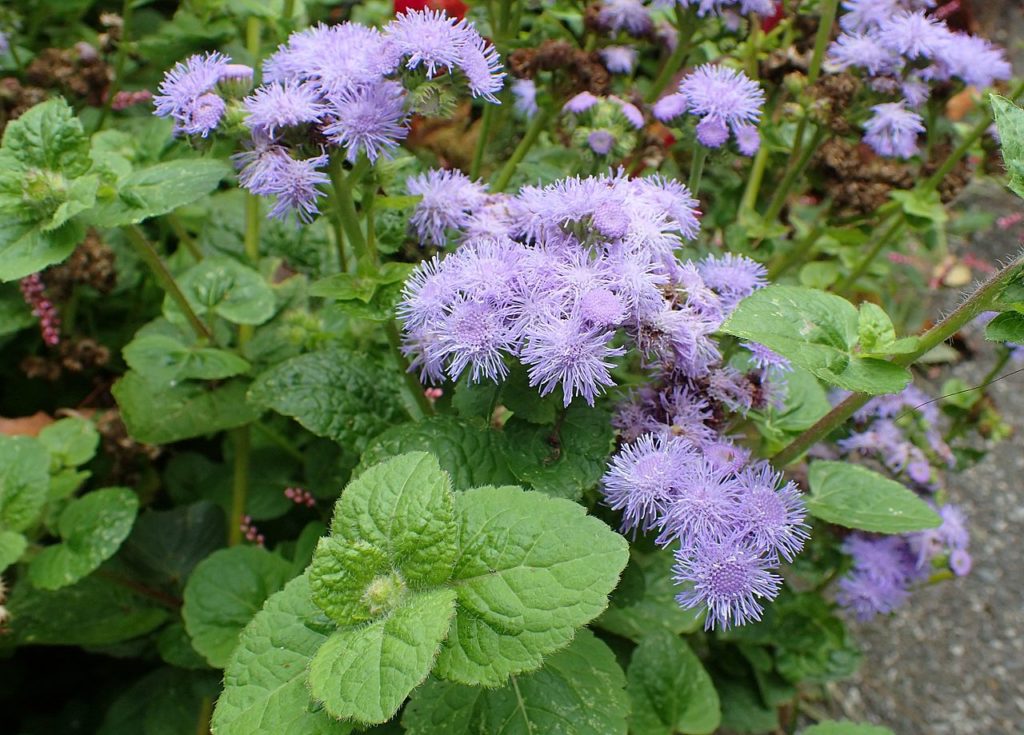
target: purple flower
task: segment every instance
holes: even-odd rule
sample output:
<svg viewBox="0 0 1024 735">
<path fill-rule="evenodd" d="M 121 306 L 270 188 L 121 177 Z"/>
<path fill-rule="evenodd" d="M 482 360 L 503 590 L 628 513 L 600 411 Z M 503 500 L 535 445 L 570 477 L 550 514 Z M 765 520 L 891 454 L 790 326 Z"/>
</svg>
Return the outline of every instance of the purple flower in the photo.
<svg viewBox="0 0 1024 735">
<path fill-rule="evenodd" d="M 721 541 L 737 535 L 743 523 L 740 513 L 739 500 L 742 489 L 734 474 L 718 466 L 705 456 L 696 454 L 685 466 L 680 468 L 680 476 L 672 500 L 660 519 L 661 534 L 655 539 L 659 545 L 668 545 L 678 540 L 683 549 L 698 547 L 708 541 Z"/>
<path fill-rule="evenodd" d="M 472 94 L 496 103 L 495 93 L 502 88 L 504 78 L 497 52 L 492 45 L 488 44 L 467 21 L 450 17 L 440 10 L 408 11 L 394 19 L 385 29 L 387 58 L 390 66 L 396 67 L 404 60 L 406 68 L 412 70 L 422 66 L 429 79 L 441 71 L 452 72 L 459 68 L 466 77 Z"/>
<path fill-rule="evenodd" d="M 638 53 L 636 49 L 628 46 L 608 46 L 600 51 L 601 57 L 610 73 L 628 74 L 632 73 L 637 61 Z"/>
<path fill-rule="evenodd" d="M 907 597 L 910 584 L 921 576 L 911 548 L 906 539 L 898 536 L 888 536 L 874 537 L 855 532 L 843 542 L 843 551 L 851 556 L 853 561 L 853 570 L 840 580 L 837 601 L 842 606 L 852 611 L 859 619 L 866 620 L 877 614 L 887 614 L 903 603 Z"/>
<path fill-rule="evenodd" d="M 767 283 L 767 271 L 762 265 L 745 256 L 728 253 L 722 256 L 708 256 L 698 264 L 698 269 L 706 284 L 722 297 L 724 310 L 727 314 L 742 300 Z"/>
<path fill-rule="evenodd" d="M 397 307 L 397 314 L 407 331 L 420 330 L 437 323 L 442 319 L 458 292 L 449 271 L 435 255 L 431 260 L 421 262 L 407 279 L 402 292 L 402 299 Z"/>
<path fill-rule="evenodd" d="M 264 61 L 263 70 L 264 82 L 314 81 L 324 95 L 346 91 L 363 85 L 378 83 L 389 70 L 386 65 L 384 51 L 384 38 L 378 30 L 354 23 L 344 23 L 331 26 L 321 24 L 290 35 L 287 44 L 279 47 L 278 51 Z"/>
<path fill-rule="evenodd" d="M 956 549 L 950 553 L 950 569 L 958 576 L 965 576 L 969 574 L 972 568 L 973 564 L 970 554 L 964 549 Z"/>
<path fill-rule="evenodd" d="M 684 7 L 697 6 L 699 17 L 704 17 L 710 13 L 721 14 L 727 10 L 737 12 L 744 15 L 752 13 L 769 16 L 775 12 L 774 0 L 678 0 L 679 4 Z M 728 7 L 738 5 L 738 8 Z"/>
<path fill-rule="evenodd" d="M 644 4 L 643 0 L 603 0 L 598 15 L 598 22 L 613 34 L 623 31 L 635 37 L 642 37 L 649 33 L 653 25 L 649 10 Z"/>
<path fill-rule="evenodd" d="M 781 477 L 768 463 L 759 463 L 739 473 L 738 480 L 743 487 L 739 503 L 739 514 L 743 521 L 746 535 L 754 549 L 773 556 L 780 556 L 790 563 L 802 549 L 809 536 L 805 522 L 806 512 L 802 498 L 795 484 L 790 482 L 779 488 Z"/>
<path fill-rule="evenodd" d="M 875 28 L 883 22 L 904 8 L 904 0 L 843 0 L 842 5 L 845 12 L 840 16 L 840 26 L 846 31 L 863 31 Z M 934 1 L 929 3 L 934 6 Z"/>
<path fill-rule="evenodd" d="M 472 181 L 464 174 L 456 170 L 433 170 L 407 179 L 406 186 L 410 194 L 422 197 L 409 221 L 422 244 L 442 245 L 446 242 L 445 233 L 447 229 L 460 229 L 468 224 L 471 212 L 482 204 L 486 196 L 486 186 Z"/>
<path fill-rule="evenodd" d="M 729 126 L 738 135 L 737 125 L 754 125 L 759 122 L 764 99 L 764 92 L 757 83 L 742 72 L 721 65 L 705 64 L 690 73 L 680 85 L 680 91 L 687 99 L 689 113 L 702 118 L 697 128 L 697 136 L 701 143 L 709 147 L 719 147 L 727 140 Z M 754 143 L 749 129 L 744 129 L 745 147 L 749 150 Z"/>
<path fill-rule="evenodd" d="M 491 304 L 480 301 L 459 298 L 452 304 L 441 328 L 437 330 L 437 354 L 440 359 L 449 361 L 448 376 L 455 381 L 466 368 L 470 368 L 470 382 L 478 382 L 482 377 L 497 382 L 503 379 L 509 373 L 503 358 L 514 349 L 514 336 L 508 325 L 506 311 Z"/>
<path fill-rule="evenodd" d="M 270 218 L 284 219 L 293 211 L 300 222 L 310 222 L 319 211 L 317 201 L 321 194 L 317 187 L 329 183 L 329 177 L 317 169 L 327 165 L 327 155 L 303 160 L 294 160 L 283 147 L 264 141 L 258 143 L 253 150 L 232 157 L 240 168 L 239 183 L 253 194 L 276 197 L 276 201 L 269 213 Z"/>
<path fill-rule="evenodd" d="M 944 81 L 957 76 L 966 84 L 982 89 L 991 85 L 998 80 L 1009 80 L 1012 76 L 1012 67 L 1005 57 L 1004 51 L 983 38 L 955 32 L 940 43 L 933 57 L 933 66 L 922 71 L 922 75 L 927 79 Z"/>
<path fill-rule="evenodd" d="M 735 541 L 714 541 L 689 550 L 683 549 L 677 552 L 673 578 L 678 584 L 693 585 L 676 596 L 677 602 L 686 609 L 704 605 L 709 609 L 704 630 L 710 630 L 716 627 L 727 629 L 733 625 L 742 625 L 752 620 L 760 620 L 763 610 L 760 600 L 772 600 L 777 596 L 781 587 L 781 579 L 770 571 L 770 562 Z"/>
<path fill-rule="evenodd" d="M 158 89 L 159 94 L 154 97 L 155 115 L 162 117 L 172 117 L 175 121 L 175 128 L 190 134 L 200 134 L 204 136 L 217 125 L 224 111 L 223 99 L 218 104 L 211 98 L 217 96 L 212 93 L 226 68 L 230 62 L 230 58 L 218 52 L 201 55 L 193 55 L 183 62 L 178 63 L 166 73 Z"/>
<path fill-rule="evenodd" d="M 278 128 L 293 127 L 306 123 L 318 122 L 324 114 L 326 109 L 321 100 L 319 92 L 312 85 L 290 81 L 283 84 L 263 85 L 255 90 L 253 94 L 244 100 L 243 105 L 249 114 L 246 119 L 246 124 L 251 130 L 274 137 Z"/>
<path fill-rule="evenodd" d="M 330 141 L 346 148 L 346 159 L 354 162 L 362 151 L 371 162 L 396 146 L 408 133 L 404 104 L 405 90 L 398 82 L 386 81 L 375 85 L 361 87 L 351 91 L 342 91 L 330 97 L 331 105 L 328 114 L 332 122 L 324 127 L 323 131 Z"/>
<path fill-rule="evenodd" d="M 921 57 L 932 58 L 948 40 L 950 32 L 944 23 L 928 16 L 923 11 L 911 12 L 904 11 L 895 14 L 880 24 L 877 31 L 877 40 L 886 48 L 911 60 Z"/>
<path fill-rule="evenodd" d="M 751 361 L 760 371 L 767 372 L 773 370 L 777 370 L 781 372 L 787 372 L 792 370 L 792 364 L 788 359 L 779 355 L 767 347 L 759 343 L 749 342 L 742 342 L 741 346 L 748 350 L 751 354 Z"/>
<path fill-rule="evenodd" d="M 593 152 L 602 156 L 607 155 L 612 149 L 616 141 L 614 135 L 605 130 L 594 130 L 587 136 L 587 143 Z"/>
<path fill-rule="evenodd" d="M 889 614 L 905 602 L 909 594 L 908 588 L 894 581 L 877 579 L 865 573 L 855 571 L 839 579 L 836 600 L 840 606 L 854 614 L 858 620 L 867 621 L 879 614 Z"/>
<path fill-rule="evenodd" d="M 685 440 L 644 435 L 633 443 L 624 445 L 612 459 L 600 485 L 607 506 L 623 513 L 622 528 L 625 533 L 636 529 L 646 532 L 655 526 L 674 496 L 683 471 L 695 458 L 695 451 Z"/>
<path fill-rule="evenodd" d="M 903 63 L 895 52 L 883 45 L 873 33 L 853 32 L 840 34 L 830 47 L 828 60 L 831 66 L 841 70 L 857 67 L 864 68 L 872 75 L 881 75 L 893 72 Z"/>
<path fill-rule="evenodd" d="M 613 96 L 609 98 L 618 105 L 622 113 L 633 127 L 639 129 L 644 126 L 644 120 L 642 112 L 636 106 L 621 99 Z"/>
<path fill-rule="evenodd" d="M 588 110 L 599 102 L 598 98 L 589 92 L 584 91 L 579 93 L 567 101 L 563 106 L 564 111 L 576 114 L 580 114 Z"/>
<path fill-rule="evenodd" d="M 625 307 L 621 298 L 606 287 L 597 287 L 587 291 L 581 295 L 577 303 L 578 317 L 590 326 L 607 328 L 618 326 L 625 317 Z"/>
<path fill-rule="evenodd" d="M 534 81 L 530 79 L 517 79 L 511 83 L 511 89 L 515 98 L 514 105 L 515 111 L 528 119 L 533 117 L 539 110 L 536 99 L 537 91 L 536 86 Z"/>
<path fill-rule="evenodd" d="M 680 93 L 674 93 L 665 96 L 658 100 L 652 107 L 652 114 L 658 120 L 664 123 L 669 123 L 683 115 L 687 111 L 688 103 L 686 96 Z"/>
<path fill-rule="evenodd" d="M 608 345 L 615 332 L 586 327 L 579 319 L 552 319 L 537 325 L 528 332 L 526 343 L 520 354 L 522 362 L 528 366 L 530 386 L 539 386 L 541 395 L 546 395 L 561 383 L 563 394 L 563 403 L 566 407 L 577 394 L 593 405 L 597 394 L 614 384 L 609 371 L 613 366 L 609 358 L 624 355 L 625 349 Z"/>
<path fill-rule="evenodd" d="M 902 102 L 878 104 L 872 107 L 873 115 L 864 125 L 865 134 L 864 139 L 879 155 L 890 157 L 910 158 L 917 153 L 917 136 L 925 131 L 922 117 L 916 113 L 905 108 Z"/>
</svg>

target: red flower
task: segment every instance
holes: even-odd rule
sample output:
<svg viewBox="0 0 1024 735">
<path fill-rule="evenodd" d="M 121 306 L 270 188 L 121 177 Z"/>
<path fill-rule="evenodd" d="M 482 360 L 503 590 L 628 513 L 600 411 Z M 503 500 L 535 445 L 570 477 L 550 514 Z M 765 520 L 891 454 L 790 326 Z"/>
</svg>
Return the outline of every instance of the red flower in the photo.
<svg viewBox="0 0 1024 735">
<path fill-rule="evenodd" d="M 467 5 L 460 0 L 394 0 L 394 10 L 397 15 L 408 11 L 430 9 L 445 11 L 448 15 L 460 19 L 464 17 L 468 9 Z"/>
<path fill-rule="evenodd" d="M 766 33 L 770 32 L 772 30 L 780 23 L 784 16 L 784 3 L 780 0 L 776 0 L 774 13 L 770 16 L 763 19 L 761 23 L 762 30 Z"/>
</svg>

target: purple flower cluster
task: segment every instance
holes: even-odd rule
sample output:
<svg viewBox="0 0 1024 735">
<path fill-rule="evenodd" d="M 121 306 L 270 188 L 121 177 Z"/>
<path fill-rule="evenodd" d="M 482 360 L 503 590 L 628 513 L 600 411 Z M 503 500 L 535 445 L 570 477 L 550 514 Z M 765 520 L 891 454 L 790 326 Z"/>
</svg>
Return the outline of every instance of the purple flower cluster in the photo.
<svg viewBox="0 0 1024 735">
<path fill-rule="evenodd" d="M 933 491 L 937 488 L 933 465 L 953 466 L 955 459 L 939 428 L 940 415 L 937 406 L 919 389 L 911 385 L 898 394 L 877 396 L 855 414 L 857 428 L 848 437 L 837 441 L 837 447 L 844 456 L 855 455 L 877 458 L 894 476 L 905 477 L 922 489 Z"/>
<path fill-rule="evenodd" d="M 407 135 L 411 96 L 409 88 L 463 84 L 471 95 L 494 103 L 505 79 L 496 50 L 467 21 L 451 18 L 437 10 L 405 12 L 380 30 L 349 22 L 331 26 L 321 24 L 295 33 L 263 63 L 263 84 L 241 103 L 252 138 L 249 151 L 236 156 L 241 184 L 253 193 L 277 198 L 270 215 L 282 218 L 294 212 L 301 221 L 309 221 L 318 211 L 319 186 L 329 181 L 320 170 L 329 162 L 323 143 L 339 148 L 351 163 L 363 155 L 372 163 L 397 146 Z M 178 131 L 204 137 L 218 125 L 226 110 L 225 99 L 214 90 L 220 82 L 231 83 L 239 77 L 239 68 L 220 53 L 192 57 L 168 72 L 155 100 L 157 115 L 173 117 Z"/>
<path fill-rule="evenodd" d="M 610 33 L 614 35 L 621 31 L 635 37 L 642 37 L 650 34 L 653 28 L 653 22 L 649 8 L 645 5 L 644 0 L 603 0 L 597 15 L 597 22 Z"/>
<path fill-rule="evenodd" d="M 634 105 L 616 96 L 598 97 L 588 92 L 581 92 L 566 102 L 562 109 L 569 115 L 567 126 L 571 132 L 573 143 L 580 146 L 586 145 L 597 156 L 624 155 L 635 145 L 635 131 L 644 127 L 644 118 L 642 112 Z"/>
<path fill-rule="evenodd" d="M 881 155 L 908 158 L 916 153 L 916 135 L 924 130 L 921 117 L 904 106 L 919 107 L 929 98 L 929 85 L 947 83 L 955 79 L 979 88 L 989 87 L 995 81 L 1009 79 L 1013 71 L 1002 50 L 982 38 L 950 29 L 944 21 L 926 13 L 935 3 L 930 0 L 847 0 L 842 4 L 845 11 L 840 20 L 843 32 L 830 47 L 828 61 L 833 70 L 859 68 L 867 74 L 873 88 L 881 92 L 901 95 L 901 101 L 874 106 L 874 114 L 865 126 L 867 134 L 865 141 Z"/>
<path fill-rule="evenodd" d="M 657 532 L 657 544 L 677 548 L 674 580 L 686 587 L 677 599 L 684 608 L 707 607 L 706 628 L 727 627 L 760 619 L 763 600 L 775 599 L 782 581 L 773 571 L 783 560 L 791 561 L 802 548 L 808 536 L 802 499 L 793 482 L 781 485 L 781 475 L 764 461 L 749 463 L 747 454 L 710 433 L 703 436 L 647 433 L 623 447 L 613 458 L 601 485 L 606 504 L 623 513 L 623 531 Z M 678 395 L 690 404 L 687 421 L 701 422 L 699 401 Z"/>
<path fill-rule="evenodd" d="M 410 190 L 423 196 L 412 217 L 413 227 L 425 243 L 441 244 L 450 232 L 462 242 L 452 255 L 422 263 L 409 280 L 398 310 L 405 330 L 405 350 L 425 380 L 457 379 L 467 368 L 471 379 L 501 380 L 507 373 L 506 359 L 519 359 L 528 369 L 531 384 L 547 394 L 560 385 L 566 406 L 576 395 L 593 404 L 596 396 L 613 383 L 609 370 L 628 345 L 636 345 L 646 363 L 681 379 L 699 381 L 749 408 L 754 391 L 746 377 L 718 365 L 721 358 L 713 335 L 735 304 L 764 283 L 764 268 L 745 258 L 734 256 L 679 262 L 676 249 L 699 234 L 697 203 L 683 184 L 658 177 L 631 179 L 622 174 L 563 180 L 546 187 L 525 187 L 515 196 L 489 195 L 482 186 L 455 172 L 433 172 L 410 180 Z"/>
<path fill-rule="evenodd" d="M 771 16 L 775 10 L 774 0 L 677 0 L 678 4 L 684 7 L 696 7 L 698 16 L 703 17 L 709 14 L 721 15 L 725 12 L 735 13 L 746 15 L 753 13 L 765 16 Z"/>
<path fill-rule="evenodd" d="M 732 133 L 742 154 L 749 156 L 754 155 L 760 146 L 760 136 L 757 128 L 765 98 L 764 93 L 759 84 L 740 71 L 716 64 L 704 64 L 688 74 L 680 84 L 678 92 L 666 96 L 656 102 L 652 109 L 653 115 L 662 122 L 670 123 L 688 113 L 700 118 L 696 131 L 698 141 L 706 147 L 717 148 L 726 143 Z"/>
<path fill-rule="evenodd" d="M 852 558 L 853 566 L 850 572 L 840 578 L 836 598 L 838 603 L 861 620 L 868 620 L 876 615 L 890 613 L 905 602 L 913 585 L 927 581 L 935 567 L 947 566 L 957 577 L 970 573 L 972 562 L 968 551 L 969 533 L 963 513 L 956 505 L 945 505 L 938 510 L 943 522 L 938 528 L 922 532 L 895 536 L 881 536 L 858 533 L 851 534 L 843 544 L 843 551 Z"/>
</svg>

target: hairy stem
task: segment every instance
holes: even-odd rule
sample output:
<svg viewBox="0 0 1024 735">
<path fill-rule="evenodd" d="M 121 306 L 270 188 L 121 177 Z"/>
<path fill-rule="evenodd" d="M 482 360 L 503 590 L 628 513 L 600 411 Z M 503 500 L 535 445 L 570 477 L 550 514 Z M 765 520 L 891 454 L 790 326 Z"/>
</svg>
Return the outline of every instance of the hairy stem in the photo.
<svg viewBox="0 0 1024 735">
<path fill-rule="evenodd" d="M 1019 257 L 1016 261 L 999 271 L 967 298 L 953 312 L 920 335 L 917 349 L 910 353 L 893 358 L 890 362 L 901 367 L 908 367 L 934 348 L 948 339 L 993 303 L 999 293 L 1012 277 L 1019 274 L 1024 263 L 1024 257 Z M 871 394 L 853 393 L 773 457 L 771 461 L 778 468 L 782 469 L 799 458 L 816 443 L 841 426 L 860 408 L 872 398 Z"/>
<path fill-rule="evenodd" d="M 183 246 L 197 262 L 203 259 L 202 253 L 194 239 L 188 231 L 179 217 L 173 213 L 167 214 L 167 221 L 175 235 Z"/>
<path fill-rule="evenodd" d="M 159 285 L 175 302 L 184 314 L 190 325 L 200 339 L 214 343 L 214 336 L 206 324 L 197 316 L 172 275 L 163 262 L 138 225 L 133 224 L 122 228 L 129 241 L 138 255 L 146 264 L 154 275 Z"/>
<path fill-rule="evenodd" d="M 740 211 L 754 212 L 758 196 L 768 161 L 769 153 L 768 147 L 762 144 L 755 155 L 741 202 Z"/>
<path fill-rule="evenodd" d="M 514 175 L 518 166 L 534 144 L 553 116 L 557 103 L 553 102 L 552 106 L 544 108 L 537 113 L 519 144 L 500 172 L 492 187 L 493 192 L 502 192 L 507 187 Z"/>
<path fill-rule="evenodd" d="M 764 217 L 766 223 L 773 222 L 779 215 L 787 200 L 792 187 L 805 169 L 825 134 L 823 128 L 816 129 L 809 144 L 804 147 L 804 138 L 806 131 L 807 117 L 800 119 L 796 133 L 794 150 L 782 180 L 771 201 Z"/>
<path fill-rule="evenodd" d="M 401 337 L 394 319 L 387 321 L 385 326 L 386 334 L 404 378 L 403 388 L 407 398 L 405 402 L 411 417 L 417 421 L 434 414 L 434 410 L 424 393 L 424 389 L 415 375 L 410 370 L 408 361 L 402 351 L 401 346 Z"/>
<path fill-rule="evenodd" d="M 688 181 L 688 187 L 691 193 L 694 197 L 698 196 L 701 181 L 704 167 L 707 156 L 707 149 L 702 145 L 698 144 L 693 154 Z"/>
<path fill-rule="evenodd" d="M 651 103 L 657 100 L 685 62 L 690 50 L 690 42 L 696 26 L 693 9 L 685 10 L 677 4 L 675 9 L 677 37 L 676 47 L 666 61 L 645 97 L 645 102 Z"/>
<path fill-rule="evenodd" d="M 332 184 L 335 200 L 334 217 L 344 232 L 348 241 L 352 246 L 358 259 L 368 259 L 372 262 L 376 262 L 375 253 L 371 253 L 368 249 L 364 235 L 359 223 L 359 218 L 352 195 L 351 184 L 345 172 L 342 157 L 336 153 L 331 156 L 328 171 Z"/>
</svg>

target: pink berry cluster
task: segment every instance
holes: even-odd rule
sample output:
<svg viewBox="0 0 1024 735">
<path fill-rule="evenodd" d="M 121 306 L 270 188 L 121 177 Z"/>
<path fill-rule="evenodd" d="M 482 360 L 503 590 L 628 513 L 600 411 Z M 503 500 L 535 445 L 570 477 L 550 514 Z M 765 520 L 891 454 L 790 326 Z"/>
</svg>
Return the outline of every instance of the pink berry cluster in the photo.
<svg viewBox="0 0 1024 735">
<path fill-rule="evenodd" d="M 60 343 L 60 319 L 56 306 L 47 298 L 45 290 L 46 286 L 37 272 L 20 280 L 20 288 L 25 301 L 32 308 L 32 314 L 39 319 L 42 338 L 47 345 L 54 346 Z"/>
<path fill-rule="evenodd" d="M 425 397 L 432 401 L 435 401 L 443 396 L 443 389 L 436 387 L 429 387 L 424 390 Z"/>
<path fill-rule="evenodd" d="M 316 506 L 316 501 L 312 494 L 301 488 L 293 487 L 289 487 L 284 490 L 285 497 L 286 497 L 297 505 L 304 505 L 307 507 L 312 508 Z"/>
<path fill-rule="evenodd" d="M 251 516 L 245 515 L 242 520 L 240 528 L 246 540 L 261 547 L 265 546 L 265 537 L 253 523 Z"/>
<path fill-rule="evenodd" d="M 135 105 L 147 103 L 153 99 L 153 95 L 151 91 L 144 89 L 142 90 L 129 91 L 123 90 L 116 93 L 111 103 L 111 109 L 117 111 L 121 111 Z"/>
</svg>

